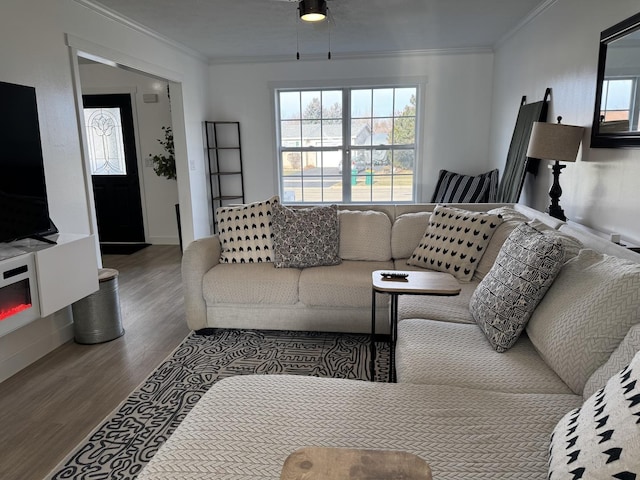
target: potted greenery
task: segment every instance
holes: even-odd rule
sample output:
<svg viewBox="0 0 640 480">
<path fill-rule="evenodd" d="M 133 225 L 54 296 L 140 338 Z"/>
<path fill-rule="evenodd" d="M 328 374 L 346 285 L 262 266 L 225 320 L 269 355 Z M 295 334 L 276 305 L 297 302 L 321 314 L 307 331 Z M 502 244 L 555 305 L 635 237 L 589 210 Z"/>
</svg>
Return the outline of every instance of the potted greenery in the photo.
<svg viewBox="0 0 640 480">
<path fill-rule="evenodd" d="M 176 179 L 176 168 L 174 152 L 174 144 L 172 128 L 163 126 L 162 129 L 164 132 L 164 139 L 159 139 L 157 140 L 163 147 L 167 155 L 163 154 L 161 155 L 149 155 L 153 163 L 153 167 L 154 171 L 158 176 L 162 176 L 168 179 Z"/>
</svg>

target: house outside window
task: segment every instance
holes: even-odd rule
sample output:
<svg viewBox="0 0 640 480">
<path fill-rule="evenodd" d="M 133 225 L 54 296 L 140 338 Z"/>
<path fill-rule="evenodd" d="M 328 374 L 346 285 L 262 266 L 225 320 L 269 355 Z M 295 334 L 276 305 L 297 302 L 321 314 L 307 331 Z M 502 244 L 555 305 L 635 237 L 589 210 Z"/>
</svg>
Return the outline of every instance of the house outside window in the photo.
<svg viewBox="0 0 640 480">
<path fill-rule="evenodd" d="M 417 140 L 416 130 L 417 126 L 416 109 L 418 86 L 412 85 L 391 87 L 276 90 L 280 191 L 283 203 L 354 203 L 415 202 L 415 188 Z"/>
</svg>

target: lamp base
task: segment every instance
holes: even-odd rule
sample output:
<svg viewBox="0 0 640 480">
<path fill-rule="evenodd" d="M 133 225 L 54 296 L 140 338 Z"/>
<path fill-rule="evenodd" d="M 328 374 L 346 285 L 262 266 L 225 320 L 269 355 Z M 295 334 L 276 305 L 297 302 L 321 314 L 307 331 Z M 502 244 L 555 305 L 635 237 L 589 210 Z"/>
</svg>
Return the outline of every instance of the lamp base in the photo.
<svg viewBox="0 0 640 480">
<path fill-rule="evenodd" d="M 559 204 L 559 200 L 562 193 L 562 190 L 559 183 L 559 177 L 562 170 L 566 165 L 559 164 L 559 161 L 556 161 L 552 168 L 553 176 L 553 184 L 549 192 L 549 195 L 551 199 L 551 204 L 548 209 L 549 215 L 562 221 L 567 220 L 563 210 Z"/>
<path fill-rule="evenodd" d="M 548 209 L 548 214 L 553 217 L 562 221 L 566 221 L 566 217 L 563 210 L 559 205 L 557 206 L 550 205 Z"/>
</svg>

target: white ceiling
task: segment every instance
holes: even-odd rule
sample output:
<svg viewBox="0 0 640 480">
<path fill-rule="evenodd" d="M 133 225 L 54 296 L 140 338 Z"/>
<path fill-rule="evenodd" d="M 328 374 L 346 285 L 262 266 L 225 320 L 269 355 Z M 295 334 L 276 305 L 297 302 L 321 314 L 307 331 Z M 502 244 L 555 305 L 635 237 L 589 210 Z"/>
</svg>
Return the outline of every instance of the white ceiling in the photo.
<svg viewBox="0 0 640 480">
<path fill-rule="evenodd" d="M 326 56 L 329 49 L 329 35 L 326 21 L 318 25 L 301 22 L 298 18 L 297 1 L 287 0 L 75 0 L 81 3 L 150 30 L 171 41 L 187 47 L 207 58 L 211 63 L 232 61 L 294 59 L 298 50 L 302 58 Z M 329 0 L 328 5 L 332 20 L 329 24 L 332 57 L 362 56 L 414 51 L 490 48 L 552 0 Z"/>
</svg>

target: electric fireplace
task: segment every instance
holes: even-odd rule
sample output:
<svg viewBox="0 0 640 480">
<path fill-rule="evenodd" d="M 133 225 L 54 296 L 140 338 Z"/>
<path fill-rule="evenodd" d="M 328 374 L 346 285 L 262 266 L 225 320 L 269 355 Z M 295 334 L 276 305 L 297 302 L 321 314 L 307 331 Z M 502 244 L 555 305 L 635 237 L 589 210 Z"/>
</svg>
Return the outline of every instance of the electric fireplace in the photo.
<svg viewBox="0 0 640 480">
<path fill-rule="evenodd" d="M 0 335 L 4 335 L 31 322 L 40 316 L 33 255 L 28 254 L 6 261 L 2 261 L 0 272 Z"/>
</svg>

